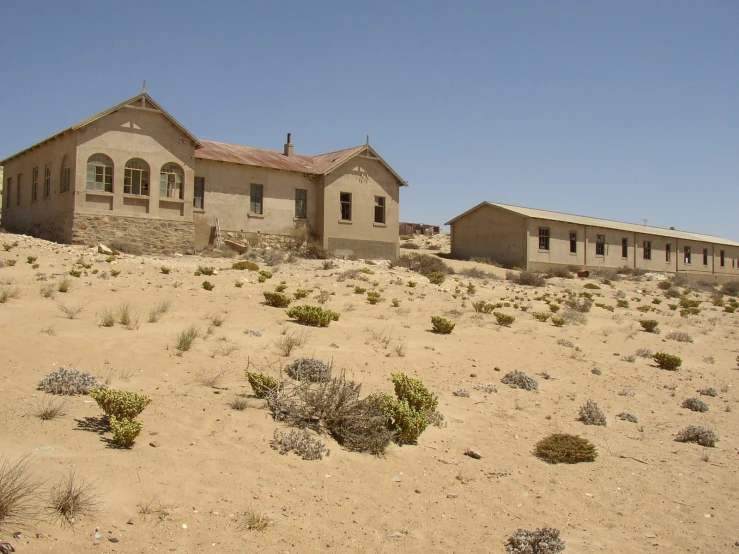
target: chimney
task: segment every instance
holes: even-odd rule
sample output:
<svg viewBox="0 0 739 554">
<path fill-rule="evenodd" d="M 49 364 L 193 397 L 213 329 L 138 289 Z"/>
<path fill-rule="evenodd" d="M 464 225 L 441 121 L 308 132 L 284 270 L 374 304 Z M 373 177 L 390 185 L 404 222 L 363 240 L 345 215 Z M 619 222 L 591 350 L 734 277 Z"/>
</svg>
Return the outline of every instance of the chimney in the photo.
<svg viewBox="0 0 739 554">
<path fill-rule="evenodd" d="M 672 230 L 676 230 L 677 229 L 673 226 L 672 226 L 668 229 Z"/>
<path fill-rule="evenodd" d="M 285 145 L 284 146 L 284 155 L 288 157 L 292 156 L 293 154 L 293 145 L 291 141 L 291 133 L 287 133 L 287 141 Z"/>
</svg>

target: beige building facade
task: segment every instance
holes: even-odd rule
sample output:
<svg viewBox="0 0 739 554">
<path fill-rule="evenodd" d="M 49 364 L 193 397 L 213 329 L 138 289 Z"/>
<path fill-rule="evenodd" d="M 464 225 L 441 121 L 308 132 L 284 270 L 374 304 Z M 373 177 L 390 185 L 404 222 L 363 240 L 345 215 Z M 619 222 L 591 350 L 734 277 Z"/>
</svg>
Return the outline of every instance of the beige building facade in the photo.
<svg viewBox="0 0 739 554">
<path fill-rule="evenodd" d="M 88 244 L 126 242 L 146 251 L 186 251 L 212 243 L 217 220 L 222 236 L 241 239 L 251 236 L 281 239 L 302 228 L 333 254 L 371 258 L 395 259 L 398 254 L 399 190 L 407 184 L 368 144 L 317 156 L 296 155 L 289 135 L 282 151 L 270 150 L 199 140 L 163 109 L 145 92 L 94 116 L 0 162 L 4 170 L 2 202 L 2 224 L 8 231 L 25 233 L 60 242 Z"/>
<path fill-rule="evenodd" d="M 486 257 L 510 267 L 517 267 L 540 271 L 556 266 L 577 266 L 585 269 L 608 268 L 615 269 L 625 267 L 649 271 L 680 273 L 697 280 L 712 279 L 719 281 L 739 279 L 739 243 L 721 238 L 669 229 L 665 229 L 488 202 L 483 202 L 448 222 L 451 228 L 451 255 L 458 258 Z"/>
</svg>

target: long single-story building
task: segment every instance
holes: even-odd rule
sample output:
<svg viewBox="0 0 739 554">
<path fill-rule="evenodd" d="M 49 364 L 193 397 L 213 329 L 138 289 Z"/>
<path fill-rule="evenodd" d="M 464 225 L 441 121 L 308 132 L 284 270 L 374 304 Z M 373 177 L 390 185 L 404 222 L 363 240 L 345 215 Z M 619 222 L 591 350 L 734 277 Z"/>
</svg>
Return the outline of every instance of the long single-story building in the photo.
<svg viewBox="0 0 739 554">
<path fill-rule="evenodd" d="M 198 139 L 144 92 L 0 161 L 4 169 L 4 188 L 2 198 L 2 225 L 8 230 L 66 243 L 127 242 L 145 251 L 190 250 L 208 245 L 213 239 L 217 219 L 222 236 L 239 240 L 257 237 L 267 242 L 279 242 L 307 232 L 333 254 L 373 258 L 396 259 L 399 251 L 399 190 L 407 184 L 368 143 L 318 156 L 296 154 L 290 134 L 282 150 L 269 150 Z"/>
<path fill-rule="evenodd" d="M 586 269 L 623 267 L 656 272 L 676 272 L 701 279 L 714 277 L 722 280 L 739 279 L 739 243 L 722 238 L 688 232 L 620 222 L 490 202 L 483 202 L 446 223 L 451 227 L 451 255 L 457 258 L 486 257 L 510 267 L 517 267 L 538 271 L 545 271 L 554 266 L 578 266 Z"/>
</svg>

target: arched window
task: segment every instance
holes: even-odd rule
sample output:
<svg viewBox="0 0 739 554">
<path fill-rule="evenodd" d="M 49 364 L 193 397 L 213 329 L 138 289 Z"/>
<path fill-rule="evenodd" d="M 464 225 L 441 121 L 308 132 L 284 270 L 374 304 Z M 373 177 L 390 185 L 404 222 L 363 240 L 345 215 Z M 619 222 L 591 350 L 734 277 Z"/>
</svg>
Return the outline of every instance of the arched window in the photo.
<svg viewBox="0 0 739 554">
<path fill-rule="evenodd" d="M 71 185 L 71 170 L 69 166 L 68 160 L 68 156 L 66 154 L 63 158 L 61 166 L 60 183 L 60 193 L 69 192 Z"/>
<path fill-rule="evenodd" d="M 125 166 L 124 187 L 124 194 L 138 195 L 143 196 L 149 196 L 149 165 L 143 160 L 136 158 L 128 161 Z"/>
<path fill-rule="evenodd" d="M 182 168 L 177 163 L 169 163 L 162 166 L 160 173 L 160 197 L 165 198 L 183 199 L 183 193 L 184 173 Z"/>
<path fill-rule="evenodd" d="M 87 166 L 87 177 L 86 186 L 87 190 L 92 190 L 109 192 L 113 192 L 113 160 L 104 154 L 94 154 L 88 159 Z"/>
</svg>

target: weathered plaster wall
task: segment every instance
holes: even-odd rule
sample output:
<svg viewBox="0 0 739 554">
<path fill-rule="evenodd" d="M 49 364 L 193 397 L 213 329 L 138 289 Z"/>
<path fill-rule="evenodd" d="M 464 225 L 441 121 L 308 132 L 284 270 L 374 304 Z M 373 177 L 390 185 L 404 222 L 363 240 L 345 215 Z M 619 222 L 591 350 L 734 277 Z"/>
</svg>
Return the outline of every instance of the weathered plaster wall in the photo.
<svg viewBox="0 0 739 554">
<path fill-rule="evenodd" d="M 513 213 L 490 206 L 484 205 L 454 222 L 451 226 L 451 255 L 457 258 L 466 259 L 473 257 L 486 257 L 509 266 L 525 267 L 526 261 L 526 219 Z"/>
</svg>

